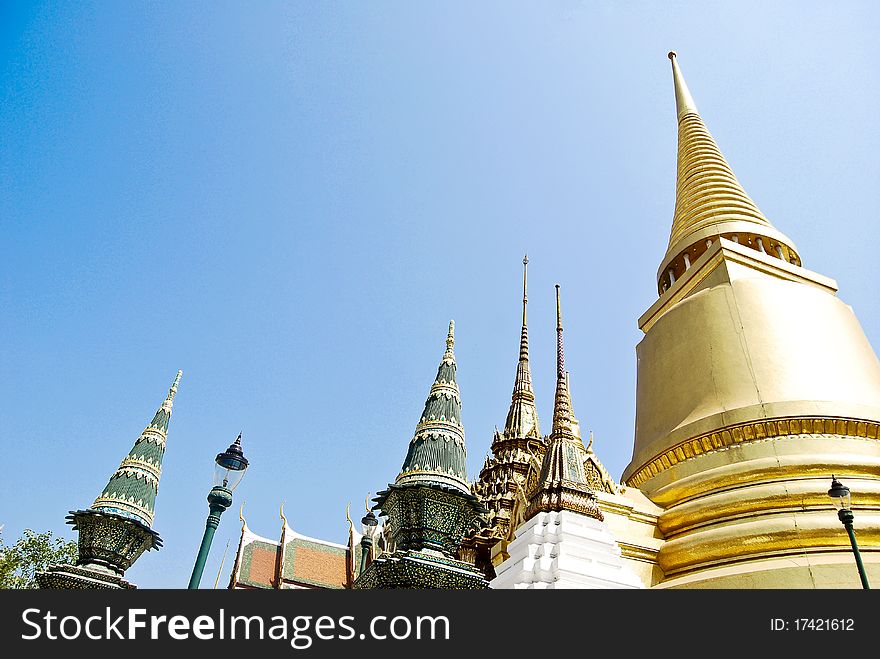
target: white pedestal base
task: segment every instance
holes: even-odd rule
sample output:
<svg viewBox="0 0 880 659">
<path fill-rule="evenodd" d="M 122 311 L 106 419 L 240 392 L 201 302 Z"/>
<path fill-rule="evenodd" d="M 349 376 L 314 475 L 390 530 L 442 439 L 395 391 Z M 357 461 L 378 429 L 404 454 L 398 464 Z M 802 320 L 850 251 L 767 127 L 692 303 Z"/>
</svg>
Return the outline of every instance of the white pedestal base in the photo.
<svg viewBox="0 0 880 659">
<path fill-rule="evenodd" d="M 543 512 L 536 515 L 516 530 L 516 536 L 507 549 L 511 557 L 496 568 L 496 578 L 489 584 L 492 589 L 508 589 L 645 588 L 640 579 L 622 560 L 620 547 L 604 522 L 581 514 L 564 510 L 557 512 Z"/>
</svg>

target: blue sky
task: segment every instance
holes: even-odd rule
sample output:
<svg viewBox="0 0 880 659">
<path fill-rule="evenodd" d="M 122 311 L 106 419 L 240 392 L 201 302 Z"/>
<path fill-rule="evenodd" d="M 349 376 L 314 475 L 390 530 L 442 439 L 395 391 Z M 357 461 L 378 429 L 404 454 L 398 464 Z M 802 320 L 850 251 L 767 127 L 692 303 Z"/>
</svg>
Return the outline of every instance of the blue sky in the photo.
<svg viewBox="0 0 880 659">
<path fill-rule="evenodd" d="M 364 498 L 395 479 L 443 351 L 447 322 L 454 317 L 470 478 L 477 477 L 495 426 L 504 424 L 518 356 L 522 255 L 529 252 L 531 366 L 543 429 L 549 430 L 554 374 L 554 283 L 561 283 L 568 369 L 576 413 L 610 472 L 618 478 L 632 455 L 637 319 L 656 297 L 655 273 L 666 248 L 674 203 L 676 126 L 668 50 L 674 49 L 701 114 L 747 191 L 772 222 L 796 242 L 806 267 L 835 278 L 875 348 L 880 345 L 878 240 L 880 59 L 879 12 L 872 2 L 567 2 L 175 3 L 2 3 L 0 7 L 0 428 L 7 466 L 0 483 L 0 523 L 9 542 L 26 527 L 76 537 L 63 522 L 68 510 L 89 506 L 165 396 L 177 369 L 184 371 L 172 418 L 154 525 L 166 546 L 141 558 L 126 576 L 142 587 L 186 587 L 204 525 L 214 456 L 241 432 L 250 468 L 220 526 L 202 585 L 212 587 L 227 539 L 232 539 L 221 582 L 225 583 L 239 529 L 237 506 L 243 499 L 250 528 L 277 538 L 282 499 L 291 525 L 301 533 L 343 543 L 347 502 L 360 517 Z"/>
</svg>

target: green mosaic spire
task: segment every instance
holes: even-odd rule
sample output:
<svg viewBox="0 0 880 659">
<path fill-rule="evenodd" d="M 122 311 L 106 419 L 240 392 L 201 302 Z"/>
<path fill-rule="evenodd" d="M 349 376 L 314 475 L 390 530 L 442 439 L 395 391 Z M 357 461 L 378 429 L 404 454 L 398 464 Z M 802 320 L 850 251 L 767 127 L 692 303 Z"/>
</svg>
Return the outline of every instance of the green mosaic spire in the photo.
<svg viewBox="0 0 880 659">
<path fill-rule="evenodd" d="M 400 472 L 395 481 L 374 498 L 375 506 L 386 519 L 389 551 L 375 558 L 357 579 L 354 588 L 485 588 L 489 585 L 483 573 L 461 555 L 461 540 L 485 526 L 485 508 L 470 491 L 466 478 L 464 431 L 461 421 L 461 402 L 456 377 L 456 363 L 454 353 L 454 322 L 450 321 L 445 351 Z"/>
<path fill-rule="evenodd" d="M 169 422 L 172 412 L 173 401 L 183 372 L 179 370 L 166 398 L 138 439 L 129 453 L 112 476 L 101 494 L 91 506 L 91 510 L 108 513 L 113 513 L 139 521 L 148 527 L 152 526 L 155 502 L 157 493 Z"/>
<path fill-rule="evenodd" d="M 429 392 L 422 415 L 416 428 L 400 473 L 394 483 L 398 485 L 413 483 L 436 484 L 448 486 L 469 494 L 470 490 L 467 480 L 464 430 L 461 420 L 461 400 L 456 378 L 456 364 L 454 352 L 454 321 L 450 321 L 445 351 L 434 382 Z"/>
</svg>

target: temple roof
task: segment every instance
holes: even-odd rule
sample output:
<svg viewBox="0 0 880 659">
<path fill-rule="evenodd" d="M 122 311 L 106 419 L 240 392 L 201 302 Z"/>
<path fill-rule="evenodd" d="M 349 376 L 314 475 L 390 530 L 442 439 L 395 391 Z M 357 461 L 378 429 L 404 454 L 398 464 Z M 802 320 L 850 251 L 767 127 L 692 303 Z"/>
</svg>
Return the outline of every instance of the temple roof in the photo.
<svg viewBox="0 0 880 659">
<path fill-rule="evenodd" d="M 280 540 L 276 541 L 255 534 L 247 526 L 242 516 L 242 529 L 229 587 L 234 589 L 249 588 L 273 589 L 294 588 L 350 588 L 353 578 L 351 547 L 302 535 L 290 528 L 282 514 L 282 527 Z"/>
</svg>

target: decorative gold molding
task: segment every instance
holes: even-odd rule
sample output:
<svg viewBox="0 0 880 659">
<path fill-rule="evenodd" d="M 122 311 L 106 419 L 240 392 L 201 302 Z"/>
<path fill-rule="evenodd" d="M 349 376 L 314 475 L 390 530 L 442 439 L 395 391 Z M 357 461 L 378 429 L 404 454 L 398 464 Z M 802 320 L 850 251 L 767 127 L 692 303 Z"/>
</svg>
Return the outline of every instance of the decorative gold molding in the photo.
<svg viewBox="0 0 880 659">
<path fill-rule="evenodd" d="M 132 497 L 127 497 L 124 495 L 114 496 L 107 497 L 98 497 L 93 503 L 91 508 L 103 508 L 124 510 L 135 514 L 148 520 L 148 524 L 152 525 L 154 515 L 152 510 L 146 506 L 144 501 L 140 499 L 136 500 Z"/>
<path fill-rule="evenodd" d="M 646 562 L 655 565 L 657 564 L 657 555 L 659 550 L 629 543 L 618 540 L 618 544 L 621 549 L 621 553 L 623 557 Z"/>
<path fill-rule="evenodd" d="M 727 427 L 688 439 L 672 447 L 638 469 L 625 483 L 630 486 L 639 487 L 650 479 L 678 463 L 709 453 L 725 449 L 729 446 L 763 440 L 781 436 L 811 434 L 821 434 L 854 437 L 877 440 L 880 436 L 880 423 L 871 420 L 847 418 L 821 417 L 791 417 L 787 418 L 770 419 Z"/>
</svg>

